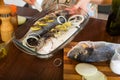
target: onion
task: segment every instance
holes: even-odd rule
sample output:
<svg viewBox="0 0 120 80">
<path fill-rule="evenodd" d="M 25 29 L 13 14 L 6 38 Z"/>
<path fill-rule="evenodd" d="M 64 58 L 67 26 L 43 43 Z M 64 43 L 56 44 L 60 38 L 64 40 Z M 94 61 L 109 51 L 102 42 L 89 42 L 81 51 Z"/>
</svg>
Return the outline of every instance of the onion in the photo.
<svg viewBox="0 0 120 80">
<path fill-rule="evenodd" d="M 77 73 L 83 76 L 90 76 L 96 74 L 98 70 L 97 69 L 94 65 L 85 63 L 80 63 L 76 65 L 75 69 Z"/>
<path fill-rule="evenodd" d="M 107 78 L 102 72 L 98 71 L 98 70 L 94 65 L 86 63 L 80 63 L 76 65 L 75 68 L 76 72 L 81 75 L 82 75 L 82 80 L 107 80 Z"/>
<path fill-rule="evenodd" d="M 91 76 L 84 76 L 85 80 L 107 80 L 107 78 L 102 72 L 98 71 L 97 73 Z"/>
</svg>

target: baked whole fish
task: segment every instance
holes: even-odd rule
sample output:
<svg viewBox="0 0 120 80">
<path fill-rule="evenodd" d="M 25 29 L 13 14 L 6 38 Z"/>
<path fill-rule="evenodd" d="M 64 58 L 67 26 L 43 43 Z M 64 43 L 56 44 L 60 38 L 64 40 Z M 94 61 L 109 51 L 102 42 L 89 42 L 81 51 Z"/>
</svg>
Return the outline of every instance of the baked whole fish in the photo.
<svg viewBox="0 0 120 80">
<path fill-rule="evenodd" d="M 89 41 L 82 41 L 80 42 L 76 45 L 67 53 L 67 57 L 72 58 L 70 59 L 76 60 L 80 62 L 97 62 L 106 61 L 111 59 L 115 52 L 115 49 L 118 47 L 120 47 L 120 44 L 106 42 L 104 41 L 95 41 L 97 42 Z"/>
</svg>

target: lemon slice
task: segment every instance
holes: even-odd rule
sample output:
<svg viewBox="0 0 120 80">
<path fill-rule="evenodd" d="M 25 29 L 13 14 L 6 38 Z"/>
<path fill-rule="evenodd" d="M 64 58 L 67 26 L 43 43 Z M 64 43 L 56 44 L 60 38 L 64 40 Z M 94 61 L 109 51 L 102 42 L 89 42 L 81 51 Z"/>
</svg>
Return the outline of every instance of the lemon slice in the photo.
<svg viewBox="0 0 120 80">
<path fill-rule="evenodd" d="M 40 26 L 47 26 L 47 24 L 45 23 L 38 22 L 37 24 Z"/>
<path fill-rule="evenodd" d="M 54 22 L 54 20 L 47 20 L 47 22 Z"/>
<path fill-rule="evenodd" d="M 67 23 L 62 24 L 68 27 L 72 26 L 72 23 L 70 22 L 65 22 Z"/>
<path fill-rule="evenodd" d="M 32 32 L 33 31 L 42 29 L 39 27 L 31 27 Z"/>
</svg>

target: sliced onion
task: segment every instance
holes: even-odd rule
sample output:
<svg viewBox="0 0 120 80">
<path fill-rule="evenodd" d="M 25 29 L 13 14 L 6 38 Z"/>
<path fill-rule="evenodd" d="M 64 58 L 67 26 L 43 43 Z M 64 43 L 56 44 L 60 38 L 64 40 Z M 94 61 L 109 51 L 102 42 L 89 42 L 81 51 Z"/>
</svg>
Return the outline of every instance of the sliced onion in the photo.
<svg viewBox="0 0 120 80">
<path fill-rule="evenodd" d="M 98 71 L 97 73 L 91 76 L 84 76 L 85 80 L 107 80 L 107 78 L 102 72 Z"/>
<path fill-rule="evenodd" d="M 76 65 L 75 69 L 77 73 L 83 76 L 90 76 L 96 74 L 98 70 L 97 69 L 94 65 L 86 63 L 80 63 Z"/>
</svg>

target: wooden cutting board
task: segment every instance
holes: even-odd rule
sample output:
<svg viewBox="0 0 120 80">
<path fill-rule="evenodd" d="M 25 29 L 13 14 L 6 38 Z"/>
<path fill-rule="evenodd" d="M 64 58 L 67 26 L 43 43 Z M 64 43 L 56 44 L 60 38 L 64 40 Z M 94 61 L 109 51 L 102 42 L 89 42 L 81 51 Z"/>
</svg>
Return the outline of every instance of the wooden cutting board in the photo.
<svg viewBox="0 0 120 80">
<path fill-rule="evenodd" d="M 69 44 L 65 46 L 64 51 L 64 80 L 82 80 L 82 76 L 78 74 L 75 70 L 75 68 L 76 64 L 80 63 L 74 60 L 69 59 L 67 56 L 66 56 L 68 52 L 71 48 L 77 44 L 77 42 L 72 42 L 70 43 Z M 103 62 L 89 63 L 95 65 L 99 71 L 103 72 L 107 77 L 108 80 L 120 80 L 120 75 L 117 75 L 112 72 L 109 66 L 109 62 L 111 61 L 106 61 L 108 62 Z"/>
</svg>

